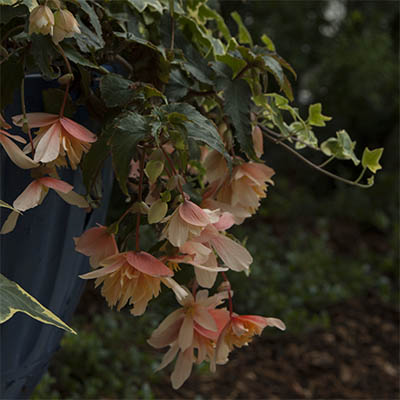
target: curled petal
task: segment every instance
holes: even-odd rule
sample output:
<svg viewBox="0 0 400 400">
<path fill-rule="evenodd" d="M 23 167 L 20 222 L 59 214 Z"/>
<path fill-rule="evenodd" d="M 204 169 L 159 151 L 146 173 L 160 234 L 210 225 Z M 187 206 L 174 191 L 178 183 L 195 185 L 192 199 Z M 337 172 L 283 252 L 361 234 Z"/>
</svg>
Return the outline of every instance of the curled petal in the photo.
<svg viewBox="0 0 400 400">
<path fill-rule="evenodd" d="M 213 224 L 215 228 L 219 231 L 224 231 L 230 228 L 235 224 L 235 220 L 233 215 L 232 214 L 228 212 L 224 212 L 216 223 Z"/>
<path fill-rule="evenodd" d="M 61 127 L 59 123 L 55 123 L 49 127 L 49 128 L 43 135 L 37 145 L 35 155 L 33 160 L 37 162 L 40 161 L 44 163 L 49 162 L 55 160 L 58 156 L 60 151 L 61 131 Z"/>
<path fill-rule="evenodd" d="M 191 201 L 185 200 L 179 207 L 179 214 L 182 219 L 186 222 L 192 225 L 199 226 L 205 226 L 209 224 L 210 220 L 206 212 L 198 206 Z"/>
<path fill-rule="evenodd" d="M 61 180 L 55 178 L 49 177 L 38 178 L 37 182 L 49 188 L 59 191 L 63 193 L 67 193 L 71 191 L 73 188 L 73 186 Z"/>
<path fill-rule="evenodd" d="M 0 231 L 0 234 L 5 234 L 9 233 L 13 231 L 16 225 L 20 213 L 16 211 L 12 211 L 7 218 L 2 227 Z"/>
<path fill-rule="evenodd" d="M 43 198 L 43 194 L 44 190 L 42 185 L 38 181 L 34 181 L 25 188 L 25 189 L 17 198 L 13 203 L 13 207 L 20 211 L 25 211 L 29 209 L 33 208 L 40 204 Z"/>
<path fill-rule="evenodd" d="M 141 272 L 154 277 L 161 277 L 172 276 L 173 272 L 164 264 L 156 258 L 148 253 L 144 252 L 135 252 L 131 251 L 126 253 L 126 259 L 128 263 Z"/>
<path fill-rule="evenodd" d="M 83 126 L 68 118 L 64 117 L 60 119 L 61 124 L 66 131 L 72 136 L 81 141 L 86 142 L 92 143 L 96 141 L 97 137 L 93 133 Z"/>
<path fill-rule="evenodd" d="M 46 113 L 36 112 L 38 113 L 27 113 L 26 115 L 29 127 L 32 128 L 36 128 L 48 126 L 53 124 L 60 119 L 58 115 Z M 23 124 L 23 115 L 21 114 L 12 117 L 12 120 L 15 125 L 21 127 Z"/>
<path fill-rule="evenodd" d="M 61 191 L 56 190 L 57 194 L 67 203 L 78 207 L 86 209 L 86 208 L 90 207 L 89 204 L 83 196 L 73 191 L 72 190 L 66 193 Z"/>
<path fill-rule="evenodd" d="M 96 270 L 79 276 L 82 279 L 91 279 L 96 278 L 110 274 L 117 270 L 121 267 L 121 263 L 117 261 L 113 264 L 103 268 L 100 268 Z"/>
<path fill-rule="evenodd" d="M 197 306 L 193 317 L 195 322 L 199 325 L 208 330 L 215 331 L 217 331 L 217 326 L 213 318 L 209 312 L 205 307 Z"/>
<path fill-rule="evenodd" d="M 26 141 L 23 137 L 16 135 L 11 134 L 8 132 L 4 130 L 0 129 L 0 133 L 11 138 L 16 141 L 25 145 Z M 11 127 L 7 128 L 10 129 Z M 1 113 L 0 115 L 1 117 Z M 0 136 L 1 138 L 1 134 Z"/>
<path fill-rule="evenodd" d="M 23 169 L 29 169 L 38 167 L 40 165 L 23 153 L 23 152 L 13 141 L 2 135 L 0 135 L 0 142 L 8 155 L 13 162 L 19 167 Z M 7 136 L 13 136 L 12 134 Z M 15 138 L 19 136 L 15 136 Z"/>
<path fill-rule="evenodd" d="M 179 347 L 176 341 L 170 348 L 164 356 L 161 363 L 156 369 L 156 371 L 158 371 L 162 369 L 170 363 L 175 357 L 179 350 Z"/>
</svg>

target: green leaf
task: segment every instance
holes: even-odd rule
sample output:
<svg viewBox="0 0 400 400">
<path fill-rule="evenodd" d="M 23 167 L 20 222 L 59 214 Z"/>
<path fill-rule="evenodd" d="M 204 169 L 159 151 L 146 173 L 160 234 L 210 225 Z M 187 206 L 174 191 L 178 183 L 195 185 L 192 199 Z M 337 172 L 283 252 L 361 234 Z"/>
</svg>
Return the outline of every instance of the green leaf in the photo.
<svg viewBox="0 0 400 400">
<path fill-rule="evenodd" d="M 164 168 L 164 164 L 162 161 L 156 160 L 151 160 L 149 161 L 148 161 L 145 168 L 145 172 L 151 184 L 155 183 L 157 179 L 160 175 L 162 172 Z"/>
<path fill-rule="evenodd" d="M 147 8 L 149 8 L 158 12 L 161 14 L 163 13 L 163 9 L 164 9 L 161 3 L 157 0 L 127 0 L 128 4 L 132 6 L 140 13 L 141 13 Z"/>
<path fill-rule="evenodd" d="M 230 158 L 226 151 L 220 136 L 214 124 L 208 119 L 201 114 L 192 106 L 186 103 L 176 103 L 174 104 L 166 105 L 161 108 L 165 113 L 170 114 L 174 113 L 183 114 L 187 119 L 180 122 L 186 129 L 188 138 L 205 143 L 225 156 L 225 157 L 230 163 Z"/>
<path fill-rule="evenodd" d="M 168 98 L 172 100 L 177 100 L 183 98 L 193 86 L 192 82 L 182 73 L 180 69 L 176 68 L 173 68 L 170 73 L 170 78 L 166 87 L 165 93 Z"/>
<path fill-rule="evenodd" d="M 234 127 L 234 135 L 240 144 L 241 150 L 247 154 L 251 158 L 255 158 L 254 150 L 251 132 L 252 131 L 250 117 L 250 108 L 252 103 L 251 98 L 251 90 L 248 84 L 245 80 L 233 80 L 233 81 L 225 79 L 225 80 L 219 82 L 219 88 L 224 88 L 224 111 L 230 118 Z"/>
<path fill-rule="evenodd" d="M 264 33 L 261 37 L 262 42 L 263 42 L 270 51 L 275 52 L 276 50 L 275 46 L 272 40 L 265 34 Z"/>
<path fill-rule="evenodd" d="M 74 35 L 77 44 L 81 51 L 85 53 L 91 53 L 94 51 L 100 50 L 104 47 L 105 43 L 101 35 L 100 36 L 97 32 L 93 32 L 88 26 L 86 26 L 82 21 L 78 14 L 76 17 L 81 33 Z"/>
<path fill-rule="evenodd" d="M 355 165 L 358 165 L 360 161 L 357 158 L 353 151 L 355 147 L 356 143 L 351 141 L 351 139 L 345 130 L 341 130 L 336 133 L 337 138 L 330 138 L 321 144 L 321 149 L 324 154 L 328 156 L 334 156 L 339 159 L 343 159 L 346 160 L 351 159 Z"/>
<path fill-rule="evenodd" d="M 322 109 L 322 107 L 321 103 L 317 103 L 309 106 L 309 113 L 308 122 L 312 125 L 322 127 L 326 125 L 324 121 L 328 121 L 332 119 L 331 117 L 325 116 L 321 113 Z"/>
<path fill-rule="evenodd" d="M 8 279 L 0 273 L 0 324 L 5 322 L 11 318 L 16 312 L 22 312 L 35 319 L 43 323 L 53 325 L 68 332 L 76 334 L 74 330 L 67 325 L 59 318 L 49 310 L 43 306 L 32 296 L 16 283 Z"/>
<path fill-rule="evenodd" d="M 285 81 L 284 80 L 284 74 L 281 66 L 279 62 L 277 61 L 272 57 L 268 55 L 263 55 L 262 58 L 265 64 L 266 69 L 270 72 L 271 72 L 277 82 L 282 89 L 284 88 Z"/>
<path fill-rule="evenodd" d="M 96 34 L 101 42 L 102 40 L 102 29 L 100 21 L 93 7 L 89 4 L 87 0 L 76 0 L 80 5 L 81 8 L 88 16 L 91 24 L 95 30 Z M 104 46 L 104 41 L 103 44 Z"/>
<path fill-rule="evenodd" d="M 86 58 L 78 51 L 73 47 L 67 43 L 63 43 L 62 46 L 64 52 L 68 59 L 76 64 L 83 66 L 92 68 L 97 69 L 99 69 L 99 66 Z"/>
<path fill-rule="evenodd" d="M 231 17 L 234 19 L 238 26 L 239 33 L 238 34 L 239 42 L 244 44 L 248 44 L 253 47 L 253 42 L 250 34 L 244 24 L 240 15 L 235 11 L 231 13 Z"/>
<path fill-rule="evenodd" d="M 124 194 L 128 195 L 128 190 L 126 185 L 130 169 L 130 163 L 136 152 L 137 144 L 147 136 L 149 135 L 150 131 L 146 118 L 141 115 L 134 112 L 128 112 L 116 121 L 115 126 L 115 132 L 112 137 L 111 142 L 111 147 L 114 170 L 121 189 Z"/>
<path fill-rule="evenodd" d="M 83 182 L 89 194 L 97 199 L 101 198 L 101 187 L 97 188 L 95 184 L 98 179 L 100 175 L 101 169 L 105 161 L 110 153 L 110 148 L 109 144 L 110 138 L 104 131 L 103 133 L 95 143 L 91 147 L 89 151 L 85 156 L 81 164 L 83 178 Z"/>
<path fill-rule="evenodd" d="M 100 83 L 100 87 L 101 95 L 107 107 L 114 107 L 127 105 L 129 103 L 136 97 L 136 93 L 132 87 L 133 82 L 129 80 L 124 78 L 120 74 L 109 73 L 101 78 Z"/>
<path fill-rule="evenodd" d="M 229 30 L 226 24 L 225 23 L 224 18 L 214 10 L 209 7 L 205 4 L 201 4 L 199 8 L 198 13 L 200 18 L 204 18 L 206 20 L 214 20 L 217 24 L 219 30 L 227 42 L 231 39 L 231 35 Z"/>
<path fill-rule="evenodd" d="M 36 63 L 39 67 L 44 77 L 48 79 L 55 79 L 59 77 L 61 72 L 55 71 L 52 65 L 52 59 L 58 56 L 58 55 L 54 49 L 52 41 L 49 35 L 45 36 L 40 34 L 32 34 L 31 39 L 32 43 L 31 52 Z"/>
<path fill-rule="evenodd" d="M 377 170 L 382 169 L 382 167 L 379 163 L 379 161 L 383 153 L 384 148 L 373 149 L 375 150 L 370 150 L 367 148 L 365 148 L 363 154 L 361 163 L 362 163 L 363 168 L 367 168 L 372 172 L 375 174 Z"/>
<path fill-rule="evenodd" d="M 159 199 L 151 205 L 151 206 L 148 213 L 148 220 L 149 224 L 152 224 L 160 222 L 165 216 L 167 213 L 168 209 L 168 205 L 160 199 Z"/>
<path fill-rule="evenodd" d="M 13 6 L 17 4 L 20 4 L 25 5 L 31 12 L 36 6 L 37 8 L 38 4 L 37 0 L 0 0 L 0 6 Z"/>
<path fill-rule="evenodd" d="M 130 42 L 137 43 L 145 46 L 150 48 L 155 51 L 161 54 L 165 60 L 167 58 L 166 55 L 165 48 L 162 46 L 157 46 L 155 45 L 151 42 L 142 37 L 138 36 L 138 35 L 131 32 L 118 32 L 114 31 L 113 34 L 117 37 L 121 38 Z"/>
</svg>

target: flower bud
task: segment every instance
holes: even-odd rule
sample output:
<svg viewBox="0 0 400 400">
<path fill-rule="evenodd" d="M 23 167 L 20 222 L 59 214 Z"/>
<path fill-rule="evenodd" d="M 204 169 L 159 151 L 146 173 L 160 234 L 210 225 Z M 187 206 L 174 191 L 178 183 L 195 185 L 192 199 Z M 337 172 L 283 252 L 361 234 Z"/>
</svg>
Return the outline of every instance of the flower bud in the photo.
<svg viewBox="0 0 400 400">
<path fill-rule="evenodd" d="M 49 34 L 53 36 L 53 29 L 55 22 L 54 16 L 51 10 L 48 6 L 44 5 L 40 5 L 33 9 L 30 15 L 29 22 L 29 34 L 35 33 L 39 33 L 45 35 Z"/>
<path fill-rule="evenodd" d="M 58 79 L 58 83 L 63 86 L 69 84 L 67 83 L 71 83 L 74 79 L 74 75 L 70 73 L 66 73 L 68 74 L 65 74 L 59 78 Z"/>
<path fill-rule="evenodd" d="M 65 9 L 60 9 L 55 12 L 54 17 L 55 22 L 53 36 L 53 42 L 57 44 L 61 41 L 66 37 L 68 38 L 73 36 L 76 33 L 81 33 L 78 23 L 72 13 Z"/>
</svg>

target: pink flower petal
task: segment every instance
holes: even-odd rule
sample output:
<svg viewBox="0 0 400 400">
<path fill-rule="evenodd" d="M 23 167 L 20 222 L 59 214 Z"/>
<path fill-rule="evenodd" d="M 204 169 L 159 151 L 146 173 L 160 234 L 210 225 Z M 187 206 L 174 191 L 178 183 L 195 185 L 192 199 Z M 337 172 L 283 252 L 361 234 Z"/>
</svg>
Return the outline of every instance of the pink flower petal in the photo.
<svg viewBox="0 0 400 400">
<path fill-rule="evenodd" d="M 184 221 L 192 225 L 199 226 L 205 226 L 209 224 L 210 220 L 207 214 L 198 206 L 191 201 L 185 200 L 179 207 L 179 214 Z"/>
<path fill-rule="evenodd" d="M 261 129 L 257 124 L 253 129 L 252 132 L 252 137 L 254 149 L 256 155 L 259 159 L 263 154 L 264 152 L 263 145 L 263 135 Z"/>
<path fill-rule="evenodd" d="M 216 251 L 218 255 L 229 268 L 236 271 L 242 271 L 248 269 L 253 260 L 253 259 L 249 252 L 240 244 L 235 242 L 231 239 L 221 234 L 218 234 L 211 239 L 211 242 Z"/>
<path fill-rule="evenodd" d="M 96 270 L 79 276 L 82 279 L 91 279 L 96 278 L 110 274 L 114 272 L 120 268 L 122 264 L 118 261 L 113 264 L 103 268 L 100 268 Z"/>
<path fill-rule="evenodd" d="M 195 268 L 195 273 L 196 279 L 198 283 L 201 287 L 209 288 L 213 287 L 214 284 L 218 274 L 218 271 L 213 270 L 215 271 L 206 270 L 203 268 L 197 268 L 199 267 Z"/>
<path fill-rule="evenodd" d="M 224 212 L 221 216 L 219 220 L 215 223 L 213 224 L 216 229 L 220 231 L 224 231 L 230 228 L 235 224 L 235 220 L 232 214 L 228 212 Z"/>
<path fill-rule="evenodd" d="M 166 366 L 171 362 L 172 362 L 179 350 L 179 347 L 176 341 L 170 348 L 164 356 L 161 363 L 156 369 L 156 371 L 158 371 L 162 369 Z"/>
<path fill-rule="evenodd" d="M 174 370 L 171 376 L 172 387 L 176 390 L 183 385 L 183 384 L 189 377 L 191 373 L 194 360 L 193 353 L 193 349 L 188 349 L 184 352 L 181 351 L 176 362 Z"/>
<path fill-rule="evenodd" d="M 173 213 L 170 219 L 168 226 L 168 232 L 167 230 L 168 239 L 173 246 L 179 247 L 183 245 L 187 240 L 189 231 L 188 230 L 188 225 L 183 221 L 181 219 L 177 213 Z"/>
<path fill-rule="evenodd" d="M 52 125 L 49 128 L 43 135 L 40 140 L 36 148 L 34 159 L 36 162 L 40 161 L 44 163 L 48 162 L 53 161 L 58 157 L 60 150 L 61 129 L 61 125 L 57 122 Z"/>
<path fill-rule="evenodd" d="M 38 167 L 40 165 L 23 153 L 23 152 L 17 145 L 5 136 L 0 135 L 0 142 L 8 155 L 13 162 L 19 167 L 23 169 L 29 169 Z M 13 135 L 8 135 L 11 136 Z"/>
<path fill-rule="evenodd" d="M 85 209 L 91 206 L 89 204 L 83 196 L 73 191 L 72 190 L 66 193 L 61 191 L 56 190 L 57 193 L 66 203 Z"/>
<path fill-rule="evenodd" d="M 17 198 L 13 203 L 13 207 L 20 211 L 25 211 L 29 209 L 33 208 L 40 204 L 42 198 L 43 190 L 43 186 L 39 182 L 35 180 L 25 188 L 25 189 Z"/>
<path fill-rule="evenodd" d="M 11 138 L 16 141 L 25 144 L 26 142 L 26 141 L 23 137 L 16 135 L 11 134 L 8 132 L 4 130 L 0 129 L 0 133 Z M 1 134 L 0 136 L 1 138 Z"/>
<path fill-rule="evenodd" d="M 209 312 L 205 307 L 198 306 L 195 308 L 195 312 L 193 318 L 196 323 L 200 326 L 208 330 L 215 331 L 217 331 L 217 326 L 212 316 Z"/>
<path fill-rule="evenodd" d="M 37 180 L 39 183 L 49 188 L 66 193 L 70 192 L 73 188 L 73 186 L 61 180 L 55 178 L 49 177 L 44 177 Z"/>
<path fill-rule="evenodd" d="M 192 345 L 193 339 L 193 330 L 194 326 L 192 317 L 186 316 L 185 317 L 179 332 L 178 341 L 180 349 L 183 351 L 190 347 Z"/>
<path fill-rule="evenodd" d="M 54 124 L 59 118 L 59 116 L 54 114 L 44 113 L 39 112 L 37 113 L 30 113 L 26 114 L 27 120 L 28 120 L 28 124 L 30 128 L 36 128 L 48 126 Z M 23 115 L 21 114 L 12 117 L 13 123 L 17 126 L 22 126 L 22 124 Z"/>
<path fill-rule="evenodd" d="M 60 121 L 63 127 L 70 135 L 83 142 L 87 142 L 92 143 L 96 141 L 97 139 L 96 135 L 95 135 L 90 131 L 86 128 L 72 120 L 68 118 L 64 117 L 59 120 Z"/>
<path fill-rule="evenodd" d="M 96 262 L 100 262 L 101 260 L 118 253 L 118 250 L 114 235 L 112 235 L 107 232 L 107 228 L 103 226 L 98 227 L 90 228 L 79 237 L 74 239 L 75 243 L 75 250 L 79 252 L 88 256 L 96 256 Z"/>
<path fill-rule="evenodd" d="M 171 270 L 164 264 L 156 258 L 148 253 L 144 252 L 135 252 L 131 251 L 126 253 L 126 259 L 128 263 L 141 272 L 154 277 L 159 277 L 172 276 L 174 272 Z"/>
</svg>

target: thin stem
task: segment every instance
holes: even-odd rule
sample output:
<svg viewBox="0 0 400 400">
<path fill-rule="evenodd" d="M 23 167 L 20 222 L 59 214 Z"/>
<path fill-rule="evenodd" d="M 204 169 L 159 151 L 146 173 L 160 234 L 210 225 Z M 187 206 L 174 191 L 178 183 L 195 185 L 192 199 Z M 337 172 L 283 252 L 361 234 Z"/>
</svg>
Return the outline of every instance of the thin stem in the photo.
<svg viewBox="0 0 400 400">
<path fill-rule="evenodd" d="M 65 90 L 64 95 L 63 101 L 59 114 L 60 118 L 64 117 L 64 112 L 68 96 L 70 85 L 70 80 L 68 80 Z M 68 72 L 72 76 L 73 76 L 72 69 L 68 59 L 65 54 L 62 48 L 58 43 L 56 46 L 59 52 L 63 58 L 65 62 Z"/>
<path fill-rule="evenodd" d="M 25 89 L 24 82 L 25 78 L 22 78 L 21 85 L 21 105 L 23 116 L 23 125 L 24 129 L 26 125 L 27 129 L 27 132 L 31 146 L 32 155 L 33 159 L 35 155 L 35 150 L 32 138 L 31 132 L 27 118 L 26 112 L 25 97 Z M 24 57 L 23 66 L 23 70 L 25 70 L 25 59 Z"/>
<path fill-rule="evenodd" d="M 358 178 L 355 180 L 355 183 L 357 183 L 361 180 L 365 173 L 367 169 L 367 167 L 364 167 Z"/>
<path fill-rule="evenodd" d="M 185 199 L 184 192 L 177 172 L 170 158 L 163 147 L 161 145 L 160 147 L 161 149 L 165 158 L 167 161 L 174 175 L 178 177 L 177 182 L 178 188 L 184 199 Z"/>
<path fill-rule="evenodd" d="M 349 180 L 341 177 L 326 170 L 313 163 L 309 160 L 300 154 L 295 150 L 286 144 L 275 138 L 271 136 L 264 131 L 264 136 L 266 137 L 274 143 L 283 146 L 287 150 L 294 154 L 308 165 L 322 173 L 334 179 L 338 180 L 347 184 L 363 188 L 368 188 L 372 185 L 364 184 L 359 184 L 358 182 Z"/>
<path fill-rule="evenodd" d="M 171 39 L 170 50 L 172 53 L 174 49 L 175 31 L 175 22 L 173 14 L 171 16 Z"/>
<path fill-rule="evenodd" d="M 16 26 L 12 28 L 7 32 L 5 34 L 1 40 L 0 43 L 1 45 L 5 40 L 9 39 L 8 38 L 11 34 L 12 33 L 22 28 L 24 28 L 24 24 L 23 24 Z"/>
<path fill-rule="evenodd" d="M 221 271 L 222 276 L 225 282 L 227 282 L 229 286 L 228 290 L 228 294 L 229 308 L 230 318 L 232 318 L 233 311 L 233 307 L 232 296 L 230 288 L 230 283 L 224 271 Z"/>
<path fill-rule="evenodd" d="M 234 79 L 237 80 L 237 79 L 241 79 L 242 77 L 247 71 L 250 67 L 250 66 L 248 63 L 238 74 Z"/>
<path fill-rule="evenodd" d="M 323 168 L 325 166 L 333 160 L 335 159 L 335 157 L 333 154 L 332 156 L 317 166 L 320 168 Z"/>
<path fill-rule="evenodd" d="M 144 166 L 145 150 L 143 149 L 141 158 L 140 163 L 140 168 L 139 187 L 138 198 L 138 202 L 141 202 L 142 200 L 143 184 Z M 141 213 L 139 212 L 137 213 L 136 226 L 136 231 L 135 235 L 136 243 L 136 251 L 139 252 L 140 250 L 140 223 Z"/>
</svg>

